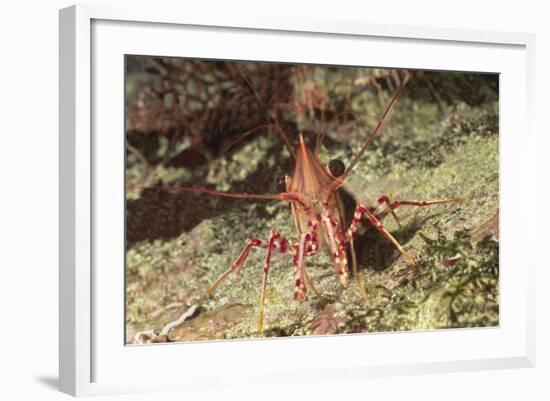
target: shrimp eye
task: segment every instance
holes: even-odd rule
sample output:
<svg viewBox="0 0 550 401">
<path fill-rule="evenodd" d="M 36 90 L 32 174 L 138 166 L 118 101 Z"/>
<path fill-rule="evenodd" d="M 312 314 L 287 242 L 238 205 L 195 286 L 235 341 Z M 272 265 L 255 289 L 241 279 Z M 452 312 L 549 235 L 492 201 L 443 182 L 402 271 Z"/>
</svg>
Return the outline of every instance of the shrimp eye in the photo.
<svg viewBox="0 0 550 401">
<path fill-rule="evenodd" d="M 279 191 L 284 192 L 286 192 L 286 177 L 285 175 L 281 175 L 278 179 L 277 181 L 277 185 L 279 189 Z"/>
<path fill-rule="evenodd" d="M 343 162 L 342 161 L 338 159 L 334 159 L 329 162 L 328 167 L 330 172 L 334 177 L 338 177 L 342 175 L 343 174 L 345 170 L 345 166 Z"/>
</svg>

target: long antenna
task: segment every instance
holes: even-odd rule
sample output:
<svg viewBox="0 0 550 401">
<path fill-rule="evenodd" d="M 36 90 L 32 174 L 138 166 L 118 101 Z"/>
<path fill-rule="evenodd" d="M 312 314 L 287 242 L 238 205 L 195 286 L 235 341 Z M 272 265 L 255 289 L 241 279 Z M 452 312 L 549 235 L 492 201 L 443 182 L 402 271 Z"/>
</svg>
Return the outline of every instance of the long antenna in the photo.
<svg viewBox="0 0 550 401">
<path fill-rule="evenodd" d="M 325 126 L 327 123 L 325 115 L 325 110 L 324 107 L 321 111 L 321 121 L 319 125 L 319 132 L 316 139 L 316 142 L 314 150 L 314 155 L 318 155 L 320 147 L 323 141 L 325 134 Z"/>
<path fill-rule="evenodd" d="M 379 120 L 372 133 L 367 139 L 365 143 L 348 167 L 340 177 L 342 182 L 344 181 L 346 177 L 352 170 L 359 161 L 363 155 L 370 144 L 379 136 L 381 128 L 387 116 L 393 105 L 397 99 L 401 94 L 406 84 L 410 77 L 408 73 L 407 76 L 404 78 L 399 87 L 391 99 Z"/>
<path fill-rule="evenodd" d="M 148 186 L 143 189 L 152 189 L 165 190 L 171 192 L 183 192 L 200 193 L 213 195 L 223 197 L 241 199 L 250 199 L 273 200 L 282 200 L 280 196 L 276 194 L 272 195 L 253 194 L 243 193 L 237 193 L 217 191 L 204 188 L 183 187 L 167 186 Z"/>
<path fill-rule="evenodd" d="M 336 178 L 327 188 L 327 199 L 331 196 L 333 192 L 337 190 L 343 183 L 352 170 L 362 157 L 368 147 L 380 133 L 380 129 L 393 105 L 402 92 L 406 84 L 410 77 L 410 74 L 408 74 L 403 80 L 395 93 L 390 100 L 390 101 L 376 125 L 373 132 L 367 139 L 365 143 L 343 174 Z"/>
<path fill-rule="evenodd" d="M 164 190 L 170 192 L 188 192 L 193 193 L 206 194 L 228 198 L 241 199 L 273 200 L 292 202 L 296 202 L 306 207 L 303 196 L 299 193 L 293 192 L 283 192 L 275 194 L 258 194 L 238 193 L 218 191 L 202 188 L 186 187 L 164 186 L 147 186 L 141 188 L 146 189 L 151 189 Z"/>
<path fill-rule="evenodd" d="M 275 126 L 281 137 L 285 143 L 291 155 L 296 158 L 295 152 L 287 136 L 275 117 L 273 116 L 248 78 L 240 68 L 237 63 L 232 63 L 242 77 L 256 98 L 259 104 L 261 105 L 269 119 L 273 121 Z"/>
</svg>

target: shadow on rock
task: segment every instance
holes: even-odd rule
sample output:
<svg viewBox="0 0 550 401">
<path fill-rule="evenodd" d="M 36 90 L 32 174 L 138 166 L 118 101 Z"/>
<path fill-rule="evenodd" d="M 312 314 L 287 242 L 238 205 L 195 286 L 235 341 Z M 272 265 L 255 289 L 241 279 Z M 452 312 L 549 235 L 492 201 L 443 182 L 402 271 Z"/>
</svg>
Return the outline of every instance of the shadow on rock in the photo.
<svg viewBox="0 0 550 401">
<path fill-rule="evenodd" d="M 388 239 L 376 230 L 370 228 L 366 233 L 355 240 L 355 246 L 359 268 L 360 266 L 371 268 L 377 271 L 382 271 L 387 269 L 393 265 L 402 255 Z M 410 241 L 422 226 L 423 220 L 415 219 L 398 230 L 391 233 L 400 244 L 404 245 Z"/>
<path fill-rule="evenodd" d="M 254 202 L 263 206 L 270 202 L 254 200 L 231 199 L 205 194 L 181 193 L 170 192 L 166 190 L 149 188 L 143 191 L 140 198 L 136 200 L 126 200 L 126 234 L 127 246 L 140 241 L 159 239 L 171 239 L 177 237 L 183 232 L 189 232 L 196 226 L 206 219 L 212 219 Z M 248 175 L 245 180 L 236 182 L 229 188 L 229 192 L 238 193 L 263 194 L 277 193 L 277 180 L 280 175 L 288 172 L 285 168 L 288 164 L 288 160 L 280 161 L 281 168 L 270 168 L 267 164 L 263 163 L 253 172 Z M 204 180 L 200 180 L 186 185 L 194 187 L 206 187 Z M 281 144 L 275 147 L 274 154 L 280 154 Z M 260 217 L 264 208 L 259 208 Z M 263 217 L 271 217 L 267 213 Z"/>
<path fill-rule="evenodd" d="M 216 198 L 212 199 L 206 196 L 191 194 L 175 193 L 154 189 L 145 189 L 139 199 L 126 201 L 126 233 L 127 245 L 140 241 L 160 238 L 165 239 L 175 238 L 183 232 L 188 231 L 207 218 L 213 218 L 220 214 L 225 213 L 227 209 L 234 207 L 235 201 Z"/>
</svg>

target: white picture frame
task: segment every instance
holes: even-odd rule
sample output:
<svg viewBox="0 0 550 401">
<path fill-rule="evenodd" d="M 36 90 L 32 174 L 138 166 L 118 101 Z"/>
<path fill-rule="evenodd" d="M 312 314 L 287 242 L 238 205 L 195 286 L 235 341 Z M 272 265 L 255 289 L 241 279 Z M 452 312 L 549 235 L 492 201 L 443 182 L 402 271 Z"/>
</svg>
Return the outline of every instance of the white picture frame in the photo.
<svg viewBox="0 0 550 401">
<path fill-rule="evenodd" d="M 100 394 L 195 389 L 243 385 L 252 380 L 258 385 L 286 382 L 348 378 L 360 380 L 366 377 L 535 366 L 534 275 L 535 263 L 533 245 L 517 231 L 534 231 L 535 211 L 526 194 L 535 193 L 535 134 L 533 129 L 534 95 L 534 34 L 474 31 L 391 25 L 373 25 L 366 22 L 302 20 L 247 15 L 238 19 L 215 15 L 186 15 L 185 11 L 148 8 L 117 8 L 95 5 L 79 5 L 60 10 L 60 390 L 76 396 Z M 114 132 L 113 138 L 122 138 L 120 114 L 123 83 L 119 56 L 126 53 L 176 55 L 267 60 L 322 62 L 338 60 L 344 63 L 364 65 L 365 61 L 345 47 L 350 46 L 399 46 L 400 52 L 388 54 L 381 52 L 374 64 L 401 67 L 405 56 L 418 68 L 469 70 L 501 73 L 501 249 L 502 281 L 501 324 L 499 328 L 312 338 L 159 345 L 144 347 L 126 347 L 120 333 L 124 289 L 120 284 L 124 268 L 120 258 L 120 224 L 123 220 L 123 203 L 115 187 L 120 184 L 123 152 L 117 143 L 93 134 L 99 129 Z M 167 375 L 161 371 L 140 375 L 137 365 L 174 364 L 184 356 L 196 362 L 191 368 L 176 375 Z M 158 39 L 180 35 L 195 35 L 200 47 L 183 49 L 173 39 L 164 41 Z M 341 53 L 321 54 L 323 48 L 331 49 L 331 40 L 338 40 Z M 253 46 L 257 34 L 267 43 L 260 48 Z M 431 46 L 437 48 L 439 60 L 428 57 Z M 289 367 L 287 354 L 301 356 Z M 212 54 L 212 50 L 221 39 L 228 40 Z M 108 263 L 115 277 L 102 270 Z M 260 364 L 259 355 L 269 360 L 269 364 Z M 113 252 L 107 250 L 105 243 L 113 243 Z M 105 193 L 115 202 L 105 203 Z M 107 220 L 115 229 L 106 230 Z M 451 340 L 456 347 L 449 349 Z"/>
</svg>

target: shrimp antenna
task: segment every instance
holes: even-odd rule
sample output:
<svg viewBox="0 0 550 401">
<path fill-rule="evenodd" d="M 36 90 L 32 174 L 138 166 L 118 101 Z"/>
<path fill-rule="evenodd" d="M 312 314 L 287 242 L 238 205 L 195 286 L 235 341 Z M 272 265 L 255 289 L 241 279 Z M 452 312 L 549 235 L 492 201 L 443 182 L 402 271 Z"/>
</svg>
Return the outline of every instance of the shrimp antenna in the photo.
<svg viewBox="0 0 550 401">
<path fill-rule="evenodd" d="M 259 194 L 237 193 L 217 191 L 204 188 L 183 187 L 167 186 L 148 186 L 143 189 L 152 189 L 165 190 L 169 192 L 183 192 L 200 193 L 223 197 L 239 199 L 251 199 L 274 200 L 281 200 L 277 195 L 263 195 Z"/>
<path fill-rule="evenodd" d="M 185 187 L 167 186 L 147 186 L 141 188 L 146 189 L 152 189 L 163 190 L 174 193 L 181 192 L 186 192 L 204 194 L 229 198 L 238 199 L 274 200 L 296 202 L 303 205 L 303 198 L 300 194 L 293 192 L 283 192 L 275 194 L 260 194 L 238 193 L 219 191 L 212 190 L 204 188 Z"/>
<path fill-rule="evenodd" d="M 410 76 L 407 72 L 407 76 L 403 79 L 398 88 L 390 100 L 383 113 L 377 123 L 372 133 L 368 137 L 365 143 L 348 167 L 340 177 L 342 183 L 352 170 L 360 160 L 363 155 L 370 144 L 379 136 L 381 132 L 380 130 L 387 117 L 388 114 L 397 99 L 402 93 L 404 88 L 410 77 Z"/>
<path fill-rule="evenodd" d="M 400 84 L 397 90 L 392 97 L 389 102 L 377 123 L 372 133 L 368 137 L 365 143 L 343 174 L 336 178 L 327 189 L 329 196 L 341 186 L 347 177 L 360 160 L 367 148 L 380 134 L 380 130 L 387 116 L 393 105 L 402 92 L 411 75 L 407 73 L 407 75 Z"/>
<path fill-rule="evenodd" d="M 237 63 L 233 63 L 234 66 L 248 86 L 256 98 L 259 104 L 261 105 L 269 120 L 273 121 L 275 126 L 277 130 L 284 142 L 293 158 L 297 158 L 295 152 L 287 136 L 284 131 L 281 127 L 277 119 L 271 113 L 250 81 L 238 65 Z"/>
</svg>

